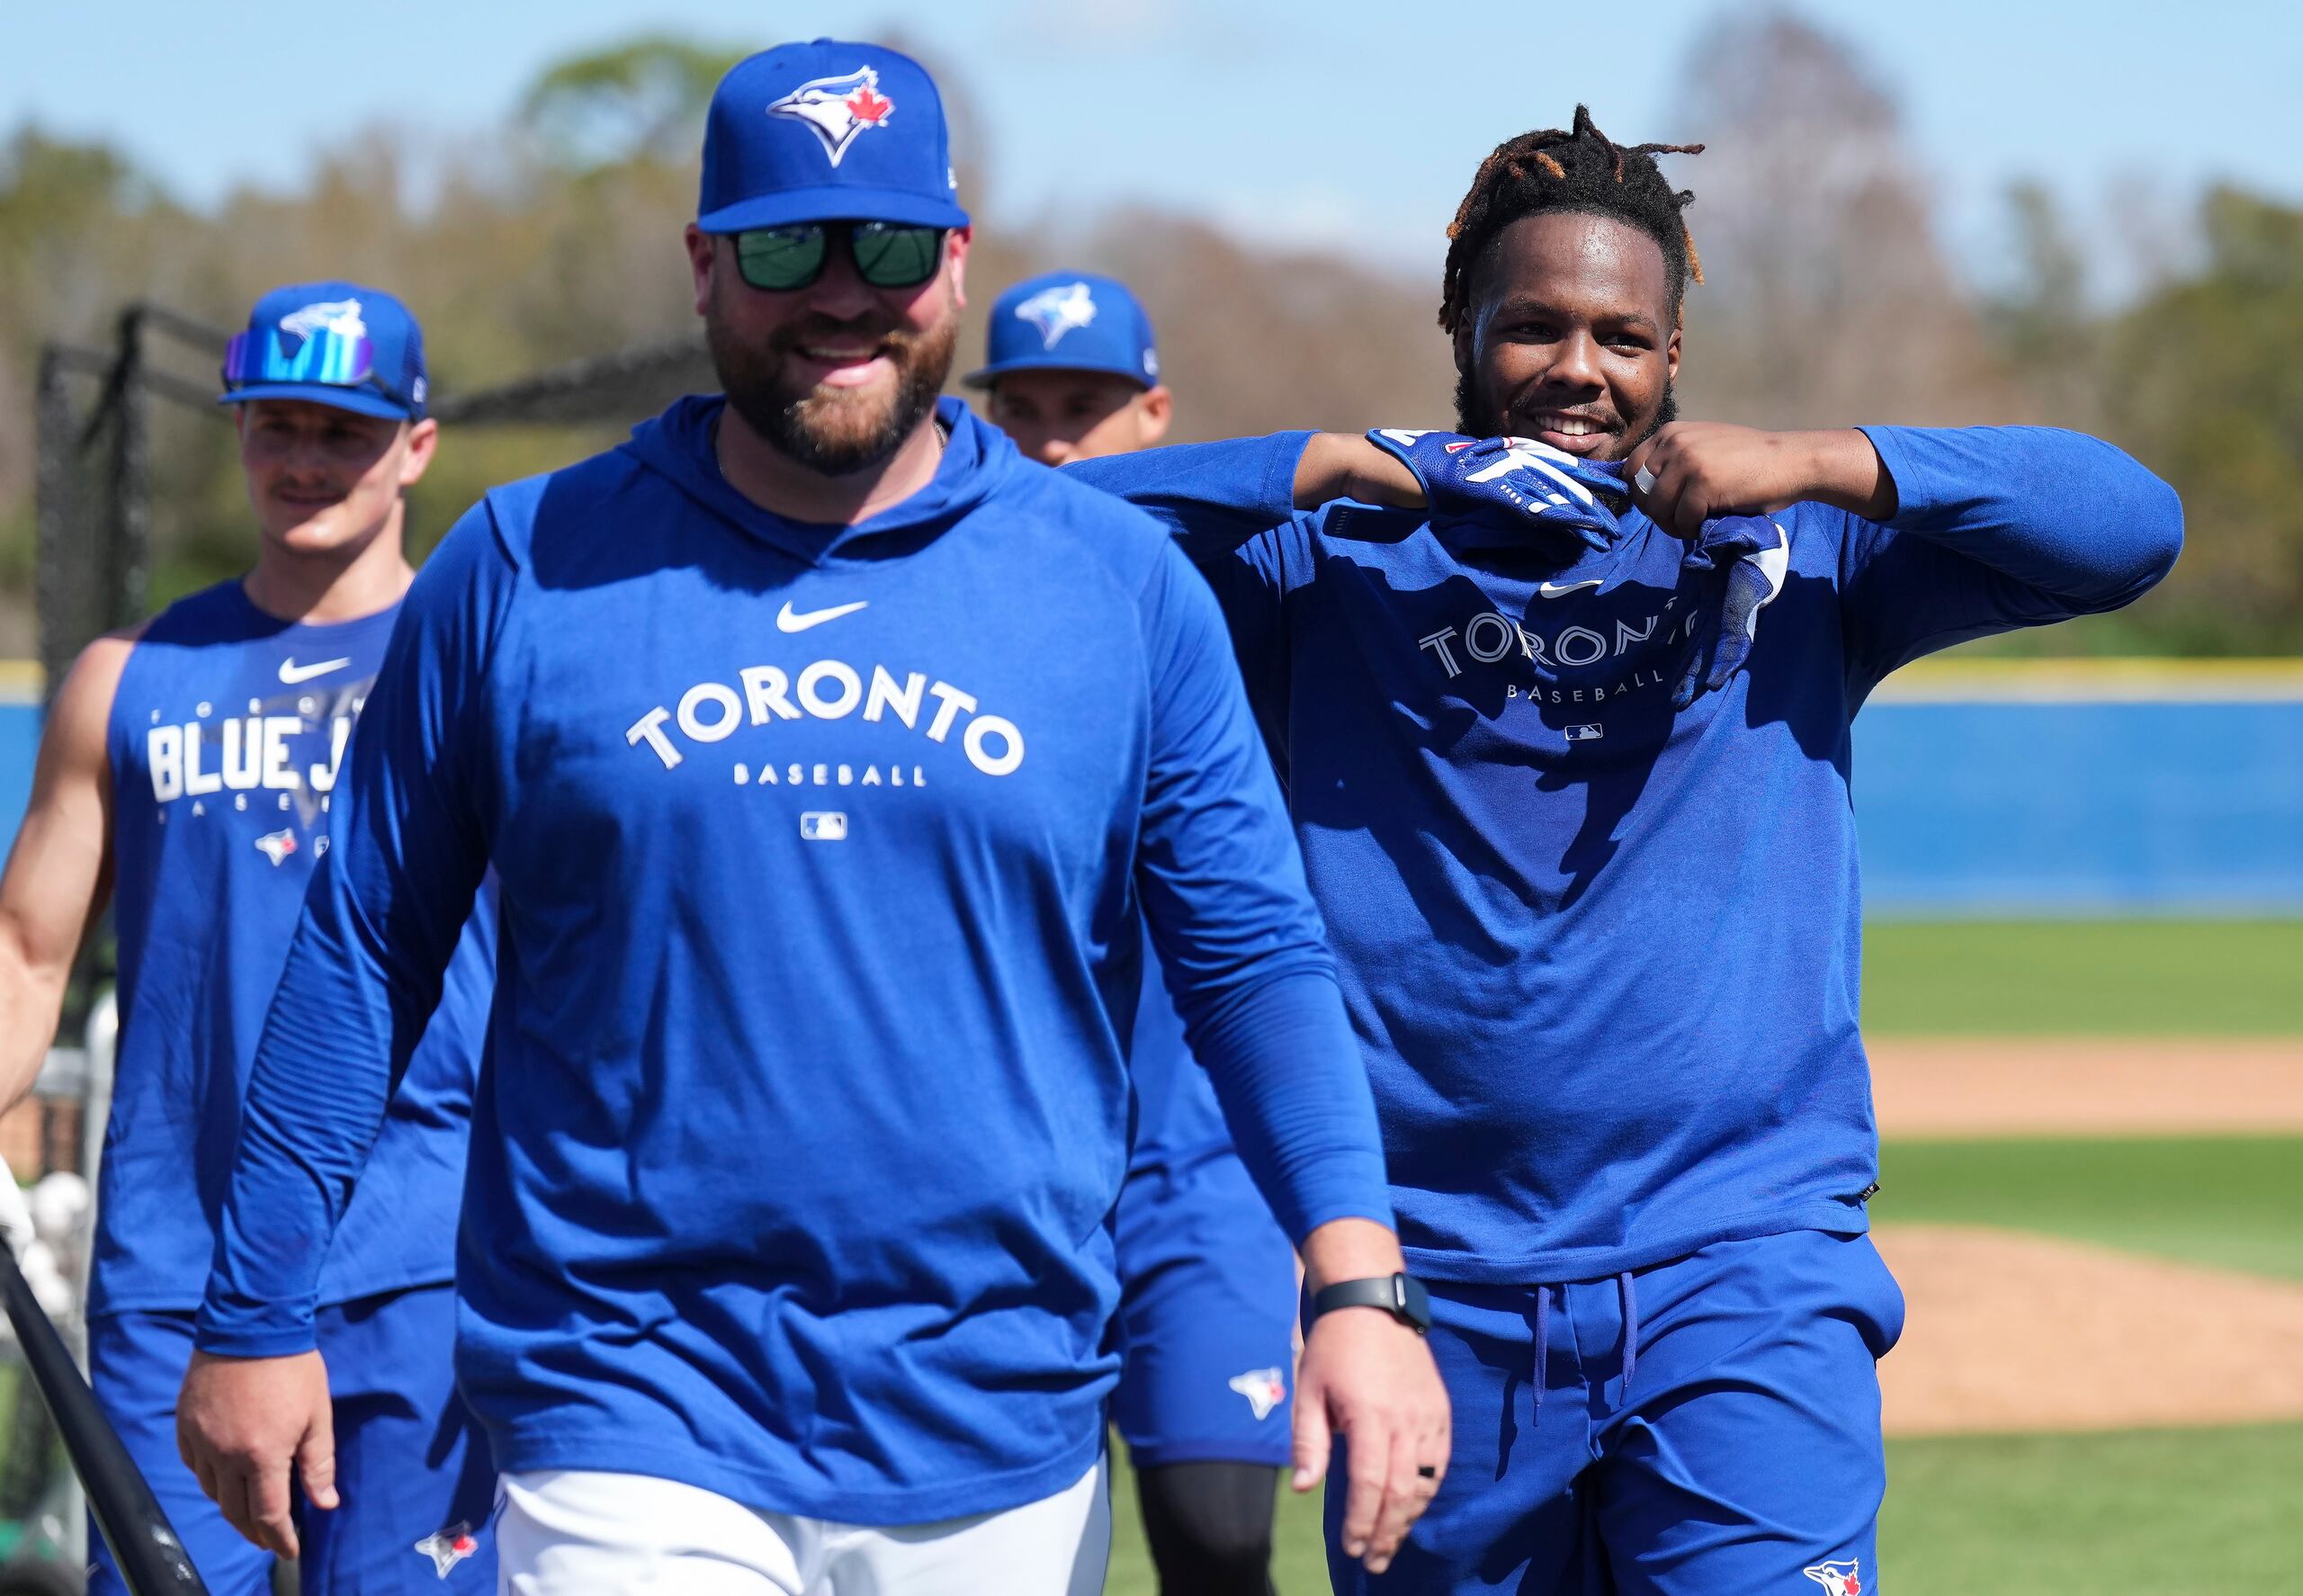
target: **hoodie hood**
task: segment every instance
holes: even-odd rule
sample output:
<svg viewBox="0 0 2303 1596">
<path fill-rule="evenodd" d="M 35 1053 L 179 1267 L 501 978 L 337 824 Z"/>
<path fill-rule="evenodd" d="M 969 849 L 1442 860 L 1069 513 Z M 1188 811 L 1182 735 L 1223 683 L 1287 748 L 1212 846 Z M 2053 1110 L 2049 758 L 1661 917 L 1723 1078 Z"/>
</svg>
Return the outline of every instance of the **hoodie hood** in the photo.
<svg viewBox="0 0 2303 1596">
<path fill-rule="evenodd" d="M 978 419 L 964 404 L 949 397 L 939 399 L 936 414 L 950 435 L 936 473 L 923 489 L 876 516 L 853 525 L 793 521 L 755 504 L 725 480 L 712 444 L 726 398 L 715 394 L 682 397 L 658 417 L 640 424 L 622 448 L 645 467 L 666 478 L 691 500 L 743 533 L 811 565 L 893 558 L 920 547 L 975 508 L 1015 467 L 1020 458 L 1005 435 Z"/>
</svg>

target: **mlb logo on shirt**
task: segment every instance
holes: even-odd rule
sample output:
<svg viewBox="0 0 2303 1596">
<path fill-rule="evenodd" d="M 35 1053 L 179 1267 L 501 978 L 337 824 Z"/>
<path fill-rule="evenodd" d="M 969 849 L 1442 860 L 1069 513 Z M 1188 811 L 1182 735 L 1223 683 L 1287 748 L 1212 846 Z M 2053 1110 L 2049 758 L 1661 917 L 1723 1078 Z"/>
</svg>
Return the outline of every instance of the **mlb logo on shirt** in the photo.
<svg viewBox="0 0 2303 1596">
<path fill-rule="evenodd" d="M 1604 727 L 1594 723 L 1573 724 L 1565 728 L 1564 735 L 1567 741 L 1573 742 L 1600 740 L 1604 735 Z"/>
<path fill-rule="evenodd" d="M 848 831 L 847 816 L 841 811 L 805 811 L 800 817 L 801 834 L 803 839 L 818 841 L 846 840 Z"/>
</svg>

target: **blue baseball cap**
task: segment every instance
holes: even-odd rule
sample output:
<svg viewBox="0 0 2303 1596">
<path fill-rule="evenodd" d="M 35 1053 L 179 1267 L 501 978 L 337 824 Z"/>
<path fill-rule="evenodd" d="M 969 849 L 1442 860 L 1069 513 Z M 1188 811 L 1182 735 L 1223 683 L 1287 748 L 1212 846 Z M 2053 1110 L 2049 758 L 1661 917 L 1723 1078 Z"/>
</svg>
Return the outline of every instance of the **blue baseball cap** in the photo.
<svg viewBox="0 0 2303 1596">
<path fill-rule="evenodd" d="M 229 405 L 258 399 L 297 399 L 381 418 L 419 420 L 426 413 L 427 382 L 420 325 L 401 302 L 381 291 L 342 280 L 277 287 L 255 302 L 246 331 L 231 337 L 220 374 L 225 390 L 218 402 Z"/>
<path fill-rule="evenodd" d="M 708 112 L 697 226 L 710 234 L 829 220 L 874 220 L 953 229 L 969 225 L 968 214 L 957 205 L 944 110 L 933 80 L 918 62 L 882 45 L 821 40 L 777 47 L 742 60 L 721 80 Z"/>
<path fill-rule="evenodd" d="M 967 385 L 984 388 L 1008 372 L 1034 370 L 1081 371 L 1118 374 L 1150 388 L 1159 381 L 1160 364 L 1151 320 L 1130 291 L 1116 279 L 1087 273 L 1057 272 L 1029 278 L 1009 288 L 994 304 L 990 318 L 986 365 L 963 378 Z"/>
</svg>

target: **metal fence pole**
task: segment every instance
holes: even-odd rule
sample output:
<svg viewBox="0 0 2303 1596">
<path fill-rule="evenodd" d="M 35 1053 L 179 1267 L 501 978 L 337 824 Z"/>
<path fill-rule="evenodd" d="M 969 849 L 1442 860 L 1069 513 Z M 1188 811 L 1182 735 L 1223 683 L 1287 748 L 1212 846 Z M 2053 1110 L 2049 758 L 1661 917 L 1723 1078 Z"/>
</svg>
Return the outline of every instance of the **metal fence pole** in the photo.
<svg viewBox="0 0 2303 1596">
<path fill-rule="evenodd" d="M 35 402 L 36 429 L 36 529 L 35 593 L 40 659 L 45 678 L 44 696 L 52 699 L 76 646 L 62 620 L 68 602 L 64 556 L 74 521 L 72 502 L 77 441 L 66 379 L 66 357 L 53 345 L 43 347 L 39 360 Z"/>
<path fill-rule="evenodd" d="M 111 542 L 105 624 L 121 627 L 141 618 L 145 612 L 150 555 L 150 459 L 149 402 L 145 385 L 144 309 L 139 305 L 121 313 L 119 325 L 120 363 L 117 372 L 119 414 L 113 443 Z"/>
</svg>

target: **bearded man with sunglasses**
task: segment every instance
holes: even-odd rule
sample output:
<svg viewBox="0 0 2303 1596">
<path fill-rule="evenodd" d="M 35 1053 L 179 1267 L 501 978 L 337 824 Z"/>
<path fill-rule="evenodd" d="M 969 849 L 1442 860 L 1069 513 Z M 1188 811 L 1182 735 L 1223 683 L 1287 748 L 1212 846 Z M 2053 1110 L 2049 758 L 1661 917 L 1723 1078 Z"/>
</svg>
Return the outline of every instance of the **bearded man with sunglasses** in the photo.
<svg viewBox="0 0 2303 1596">
<path fill-rule="evenodd" d="M 410 1036 L 406 1065 L 380 1102 L 370 1173 L 328 1248 L 310 1259 L 307 1374 L 334 1426 L 305 1439 L 300 1504 L 284 1473 L 268 1484 L 260 1545 L 237 1536 L 177 1452 L 176 1412 L 259 1031 L 327 829 L 348 741 L 413 574 L 404 551 L 405 493 L 423 477 L 435 449 L 418 324 L 392 296 L 355 282 L 325 282 L 278 288 L 257 302 L 222 372 L 259 536 L 253 569 L 88 646 L 50 704 L 31 802 L 0 884 L 0 1011 L 10 1020 L 1 1102 L 19 1099 L 40 1067 L 79 946 L 108 895 L 115 913 L 121 1024 L 89 1286 L 88 1371 L 98 1399 L 215 1596 L 256 1596 L 269 1590 L 272 1553 L 298 1557 L 305 1592 L 401 1589 L 417 1580 L 476 1594 L 497 1584 L 487 1525 L 495 1484 L 485 1440 L 453 1391 L 452 1276 L 466 1133 L 491 979 L 493 921 L 483 904 L 449 928 L 435 1012 Z M 121 1577 L 99 1542 L 89 1590 L 118 1593 Z"/>
<path fill-rule="evenodd" d="M 1150 518 L 1034 464 L 940 391 L 954 348 L 967 247 L 936 87 L 916 62 L 874 45 L 819 41 L 754 56 L 722 80 L 709 114 L 700 213 L 686 243 L 725 398 L 684 399 L 611 453 L 487 496 L 426 564 L 371 700 L 334 834 L 272 1013 L 235 1179 L 186 1407 L 234 1417 L 240 1444 L 193 1443 L 230 1493 L 284 1463 L 311 1417 L 309 1262 L 345 1205 L 390 1076 L 431 1006 L 453 929 L 490 865 L 501 882 L 505 945 L 458 1261 L 460 1378 L 506 1470 L 497 1542 L 508 1591 L 795 1593 L 851 1590 L 1077 1596 L 1100 1589 L 1107 1542 L 1103 1417 L 1116 1366 L 1111 1214 L 1126 1163 L 1126 1035 L 1141 967 L 1139 907 L 1250 1170 L 1338 1307 L 1312 1325 L 1298 1384 L 1298 1483 L 1322 1474 L 1332 1426 L 1352 1438 L 1346 1541 L 1380 1568 L 1435 1487 L 1448 1448 L 1444 1399 L 1411 1316 L 1367 1085 L 1284 816 L 1210 593 Z"/>
</svg>

